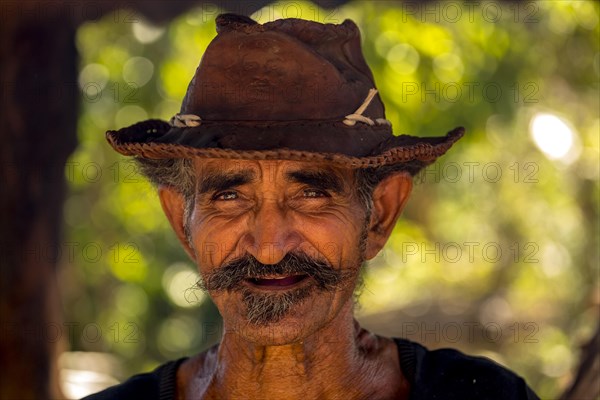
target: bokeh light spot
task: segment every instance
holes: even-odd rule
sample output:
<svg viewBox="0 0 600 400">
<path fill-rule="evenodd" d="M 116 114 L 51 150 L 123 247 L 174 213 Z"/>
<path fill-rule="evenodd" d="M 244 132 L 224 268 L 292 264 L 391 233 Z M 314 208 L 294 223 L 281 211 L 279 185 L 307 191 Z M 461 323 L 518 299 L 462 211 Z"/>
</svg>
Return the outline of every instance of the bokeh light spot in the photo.
<svg viewBox="0 0 600 400">
<path fill-rule="evenodd" d="M 538 148 L 550 159 L 559 159 L 565 157 L 573 146 L 574 140 L 574 133 L 564 120 L 552 114 L 538 113 L 533 118 L 530 125 L 530 132 Z"/>
<path fill-rule="evenodd" d="M 140 121 L 148 119 L 148 115 L 142 107 L 135 105 L 126 105 L 128 106 L 121 107 L 115 116 L 115 126 L 120 128 L 131 125 Z"/>
<path fill-rule="evenodd" d="M 414 72 L 419 65 L 420 57 L 418 53 L 414 47 L 405 43 L 400 43 L 390 49 L 387 55 L 387 59 L 390 65 L 397 73 L 404 74 L 410 74 Z"/>
<path fill-rule="evenodd" d="M 135 87 L 142 87 L 152 78 L 154 71 L 154 64 L 146 58 L 142 57 L 132 57 L 123 65 L 123 79 L 129 84 Z"/>
<path fill-rule="evenodd" d="M 109 77 L 109 70 L 104 65 L 96 63 L 90 63 L 81 70 L 79 74 L 78 82 L 80 89 L 86 93 L 90 90 L 95 90 L 99 93 L 106 85 L 108 81 Z"/>
<path fill-rule="evenodd" d="M 159 39 L 165 32 L 165 28 L 155 26 L 151 24 L 146 21 L 139 21 L 136 23 L 132 24 L 132 31 L 134 36 L 140 43 L 144 44 L 148 44 L 153 42 Z"/>
<path fill-rule="evenodd" d="M 184 263 L 175 263 L 168 268 L 163 275 L 162 282 L 163 287 L 169 298 L 176 306 L 187 308 L 200 306 L 205 298 L 205 294 L 196 284 L 198 280 L 198 274 L 190 267 Z"/>
</svg>

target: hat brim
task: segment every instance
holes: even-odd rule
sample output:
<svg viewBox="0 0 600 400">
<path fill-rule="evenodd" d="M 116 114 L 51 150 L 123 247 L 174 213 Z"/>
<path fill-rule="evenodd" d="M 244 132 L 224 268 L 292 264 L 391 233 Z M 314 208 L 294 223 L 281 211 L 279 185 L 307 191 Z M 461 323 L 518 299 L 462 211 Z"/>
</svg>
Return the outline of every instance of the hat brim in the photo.
<svg viewBox="0 0 600 400">
<path fill-rule="evenodd" d="M 371 126 L 360 123 L 350 128 L 337 121 L 238 122 L 222 121 L 204 122 L 198 127 L 177 128 L 161 120 L 147 120 L 116 131 L 107 131 L 106 137 L 111 146 L 123 155 L 154 159 L 198 157 L 255 160 L 325 161 L 352 168 L 368 168 L 392 164 L 416 162 L 421 168 L 431 164 L 463 136 L 465 130 L 461 126 L 440 137 L 418 137 L 406 135 L 390 135 L 389 126 Z"/>
</svg>

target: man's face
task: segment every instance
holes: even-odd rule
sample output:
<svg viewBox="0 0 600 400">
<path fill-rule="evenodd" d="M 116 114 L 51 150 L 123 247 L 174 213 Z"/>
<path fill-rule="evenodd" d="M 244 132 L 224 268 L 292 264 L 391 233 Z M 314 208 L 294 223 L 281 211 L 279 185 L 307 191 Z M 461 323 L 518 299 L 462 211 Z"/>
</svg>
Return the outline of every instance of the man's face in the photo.
<svg viewBox="0 0 600 400">
<path fill-rule="evenodd" d="M 342 310 L 348 311 L 352 307 L 353 293 L 364 257 L 367 224 L 365 211 L 355 194 L 353 170 L 334 168 L 325 163 L 314 163 L 287 161 L 251 161 L 207 159 L 195 161 L 197 177 L 195 206 L 188 219 L 191 251 L 195 257 L 203 283 L 220 311 L 226 331 L 233 331 L 255 342 L 266 344 L 278 344 L 299 340 L 326 325 Z"/>
</svg>

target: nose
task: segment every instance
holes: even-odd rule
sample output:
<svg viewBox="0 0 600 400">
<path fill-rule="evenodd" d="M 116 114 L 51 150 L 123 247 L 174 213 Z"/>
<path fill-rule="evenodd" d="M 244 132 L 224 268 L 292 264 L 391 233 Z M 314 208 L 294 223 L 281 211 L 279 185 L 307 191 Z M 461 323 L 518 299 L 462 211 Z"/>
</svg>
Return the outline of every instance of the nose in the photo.
<svg viewBox="0 0 600 400">
<path fill-rule="evenodd" d="M 277 264 L 288 253 L 298 247 L 300 243 L 300 237 L 288 215 L 284 207 L 280 205 L 274 200 L 264 200 L 257 210 L 253 219 L 249 227 L 249 231 L 246 237 L 245 247 L 247 252 L 252 255 L 260 262 L 264 264 Z"/>
</svg>

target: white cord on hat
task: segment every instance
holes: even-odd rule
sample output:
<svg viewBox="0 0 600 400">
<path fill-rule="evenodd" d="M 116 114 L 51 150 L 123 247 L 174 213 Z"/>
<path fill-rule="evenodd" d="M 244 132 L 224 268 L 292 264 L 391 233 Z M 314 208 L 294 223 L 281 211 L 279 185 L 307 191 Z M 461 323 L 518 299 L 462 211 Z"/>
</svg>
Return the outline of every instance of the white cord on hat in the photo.
<svg viewBox="0 0 600 400">
<path fill-rule="evenodd" d="M 169 122 L 170 125 L 176 127 L 180 128 L 191 127 L 196 127 L 201 125 L 201 119 L 199 116 L 192 114 L 177 114 L 171 118 Z"/>
<path fill-rule="evenodd" d="M 370 89 L 368 94 L 364 101 L 358 109 L 353 113 L 345 116 L 343 123 L 349 126 L 354 126 L 358 122 L 362 122 L 372 126 L 376 124 L 379 125 L 392 125 L 389 121 L 383 118 L 378 118 L 374 121 L 370 118 L 362 115 L 378 91 L 375 88 Z"/>
<path fill-rule="evenodd" d="M 384 118 L 378 118 L 374 120 L 366 116 L 362 115 L 378 91 L 376 89 L 372 88 L 359 108 L 353 113 L 345 116 L 343 123 L 349 126 L 354 126 L 358 122 L 362 122 L 371 126 L 378 125 L 392 125 L 389 121 Z M 196 127 L 201 125 L 201 118 L 194 114 L 176 114 L 170 119 L 169 124 L 177 128 Z"/>
</svg>

